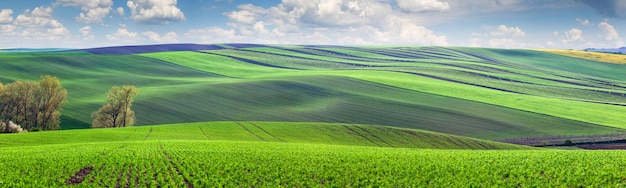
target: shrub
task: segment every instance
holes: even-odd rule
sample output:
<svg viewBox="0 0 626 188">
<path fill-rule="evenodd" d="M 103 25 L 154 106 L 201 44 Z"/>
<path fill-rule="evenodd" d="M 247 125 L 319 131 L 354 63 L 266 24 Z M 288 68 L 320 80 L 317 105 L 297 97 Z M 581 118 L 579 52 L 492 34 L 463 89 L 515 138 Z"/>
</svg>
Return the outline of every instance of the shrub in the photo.
<svg viewBox="0 0 626 188">
<path fill-rule="evenodd" d="M 11 121 L 7 122 L 9 123 L 0 122 L 0 133 L 19 133 L 23 131 L 23 130 L 20 125 L 18 125 L 14 123 Z"/>
<path fill-rule="evenodd" d="M 568 139 L 564 141 L 564 145 L 569 146 L 570 146 L 574 145 L 572 141 Z"/>
</svg>

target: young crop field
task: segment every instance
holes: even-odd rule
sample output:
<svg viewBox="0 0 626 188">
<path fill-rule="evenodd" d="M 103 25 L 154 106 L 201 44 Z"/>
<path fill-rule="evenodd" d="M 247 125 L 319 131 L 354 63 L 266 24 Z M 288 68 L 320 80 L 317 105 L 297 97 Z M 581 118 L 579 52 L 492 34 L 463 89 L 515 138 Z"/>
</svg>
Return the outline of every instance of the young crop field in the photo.
<svg viewBox="0 0 626 188">
<path fill-rule="evenodd" d="M 379 186 L 385 187 L 446 186 L 458 187 L 469 186 L 548 186 L 567 187 L 590 186 L 624 186 L 626 153 L 619 151 L 595 151 L 533 150 L 523 147 L 416 130 L 377 126 L 308 123 L 236 122 L 220 122 L 149 126 L 125 128 L 58 131 L 7 135 L 0 135 L 0 166 L 0 187 L 22 187 L 26 186 L 59 187 L 67 186 L 90 187 L 272 187 L 280 186 L 295 187 L 356 187 Z M 508 149 L 504 150 L 456 150 L 452 148 L 463 149 Z M 447 150 L 435 150 L 422 148 L 438 148 Z"/>
</svg>

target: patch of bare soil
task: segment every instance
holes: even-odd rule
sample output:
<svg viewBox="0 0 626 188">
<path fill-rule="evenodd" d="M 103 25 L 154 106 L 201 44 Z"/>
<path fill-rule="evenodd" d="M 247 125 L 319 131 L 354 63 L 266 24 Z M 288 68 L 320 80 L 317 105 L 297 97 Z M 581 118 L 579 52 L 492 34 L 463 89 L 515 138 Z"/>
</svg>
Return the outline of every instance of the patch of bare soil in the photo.
<svg viewBox="0 0 626 188">
<path fill-rule="evenodd" d="M 83 168 L 70 177 L 66 182 L 66 185 L 71 186 L 69 185 L 74 185 L 82 183 L 87 175 L 88 175 L 93 171 L 93 167 L 90 166 L 88 167 Z"/>
</svg>

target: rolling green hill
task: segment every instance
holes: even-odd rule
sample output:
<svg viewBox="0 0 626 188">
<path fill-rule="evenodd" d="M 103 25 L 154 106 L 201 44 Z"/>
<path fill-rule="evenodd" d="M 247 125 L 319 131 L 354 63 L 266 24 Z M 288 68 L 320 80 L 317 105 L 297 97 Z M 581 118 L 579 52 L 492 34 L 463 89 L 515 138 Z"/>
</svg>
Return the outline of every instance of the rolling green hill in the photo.
<svg viewBox="0 0 626 188">
<path fill-rule="evenodd" d="M 626 71 L 626 65 L 612 65 L 567 57 L 538 51 L 445 47 L 360 47 L 338 46 L 246 45 L 225 44 L 208 48 L 213 50 L 164 52 L 149 52 L 149 45 L 139 51 L 150 53 L 134 54 L 127 50 L 120 54 L 98 51 L 97 55 L 86 51 L 56 52 L 20 52 L 0 54 L 0 81 L 4 83 L 24 79 L 36 79 L 41 75 L 56 75 L 68 90 L 68 104 L 64 107 L 62 129 L 87 128 L 91 121 L 90 116 L 104 101 L 106 92 L 112 85 L 131 84 L 138 86 L 141 91 L 134 106 L 138 125 L 217 121 L 260 121 L 317 122 L 384 125 L 419 129 L 486 139 L 501 139 L 533 136 L 599 134 L 622 132 L 626 125 L 626 119 L 622 118 L 626 111 L 626 78 L 622 73 Z"/>
<path fill-rule="evenodd" d="M 90 129 L 42 132 L 23 134 L 12 134 L 0 135 L 0 147 L 16 147 L 50 145 L 120 142 L 167 141 L 179 140 L 184 141 L 242 141 L 320 144 L 404 148 L 441 149 L 529 149 L 528 147 L 520 146 L 439 133 L 410 129 L 381 126 L 356 125 L 352 124 L 306 123 L 274 122 L 203 122 L 201 123 L 193 123 L 147 126 L 141 126 L 113 129 Z"/>
</svg>

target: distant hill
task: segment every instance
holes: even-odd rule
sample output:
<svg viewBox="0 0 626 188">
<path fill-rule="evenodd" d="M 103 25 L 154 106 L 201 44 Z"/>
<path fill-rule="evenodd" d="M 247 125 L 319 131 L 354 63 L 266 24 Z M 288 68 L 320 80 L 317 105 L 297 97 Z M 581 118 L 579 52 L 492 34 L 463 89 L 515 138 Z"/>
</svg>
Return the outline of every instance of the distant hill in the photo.
<svg viewBox="0 0 626 188">
<path fill-rule="evenodd" d="M 588 48 L 583 51 L 586 51 L 595 52 L 612 53 L 622 54 L 626 54 L 626 47 L 623 47 L 619 48 L 608 48 L 604 49 L 592 48 Z"/>
<path fill-rule="evenodd" d="M 152 45 L 130 46 L 121 46 L 109 47 L 95 48 L 76 50 L 71 51 L 83 51 L 88 52 L 94 54 L 116 54 L 120 55 L 127 54 L 154 53 L 153 52 L 179 51 L 189 51 L 208 50 L 223 49 L 224 47 L 216 45 L 189 44 L 161 44 L 157 45 Z"/>
</svg>

